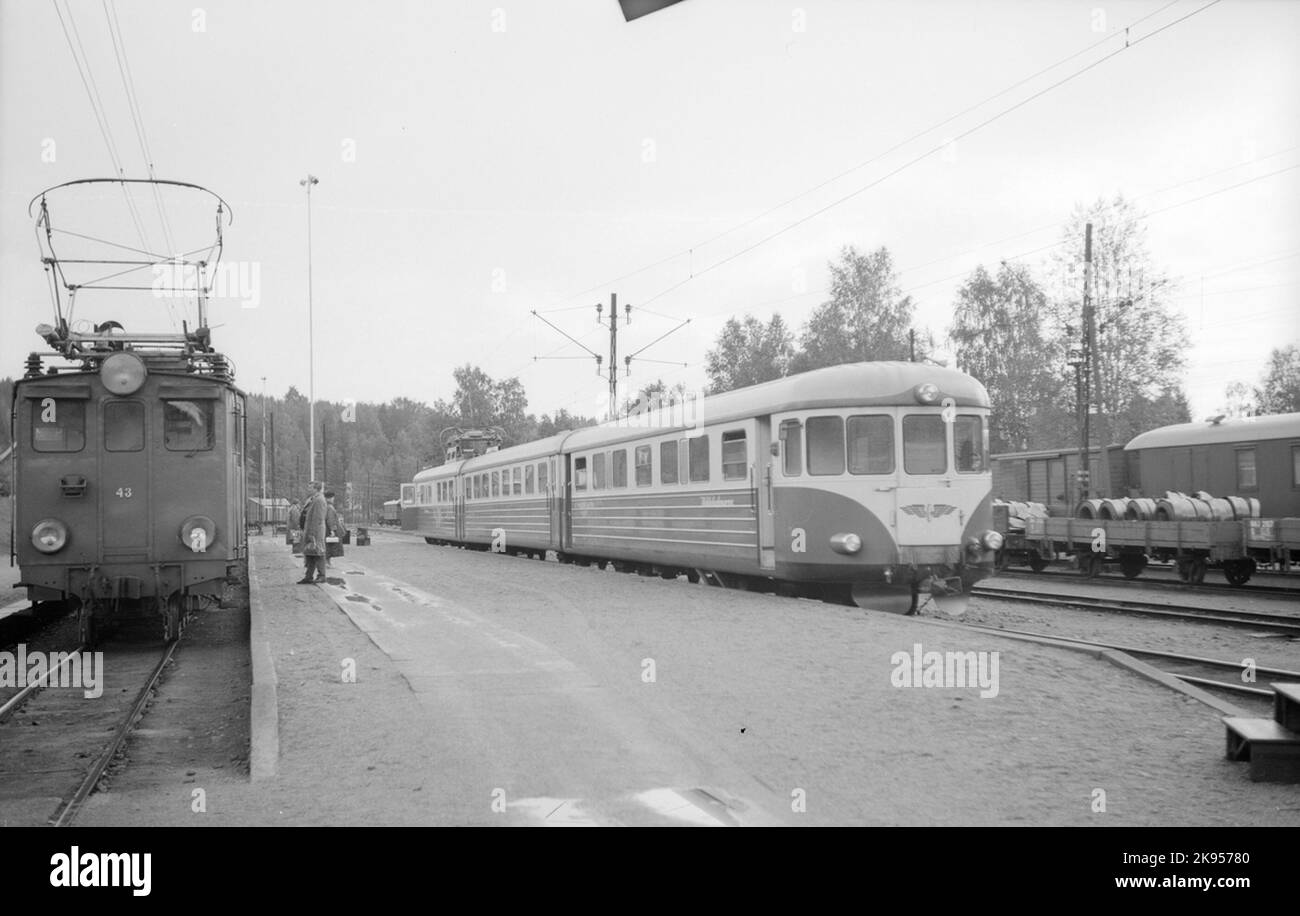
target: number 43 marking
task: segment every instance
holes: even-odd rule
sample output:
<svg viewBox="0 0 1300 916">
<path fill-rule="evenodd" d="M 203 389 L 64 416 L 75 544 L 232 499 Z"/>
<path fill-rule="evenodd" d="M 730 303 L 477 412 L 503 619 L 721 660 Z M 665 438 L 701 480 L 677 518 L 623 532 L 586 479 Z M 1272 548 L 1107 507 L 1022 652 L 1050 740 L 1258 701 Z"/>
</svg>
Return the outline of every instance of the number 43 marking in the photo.
<svg viewBox="0 0 1300 916">
<path fill-rule="evenodd" d="M 118 488 L 116 491 L 116 497 L 128 499 L 133 497 L 132 490 L 129 486 L 125 488 Z"/>
</svg>

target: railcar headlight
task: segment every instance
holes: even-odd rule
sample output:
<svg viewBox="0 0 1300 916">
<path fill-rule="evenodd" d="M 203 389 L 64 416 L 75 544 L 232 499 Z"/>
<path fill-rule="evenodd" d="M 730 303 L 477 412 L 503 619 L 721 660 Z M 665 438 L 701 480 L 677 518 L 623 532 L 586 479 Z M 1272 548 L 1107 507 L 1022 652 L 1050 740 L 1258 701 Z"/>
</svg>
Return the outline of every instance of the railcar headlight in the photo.
<svg viewBox="0 0 1300 916">
<path fill-rule="evenodd" d="M 182 525 L 179 534 L 182 544 L 188 549 L 195 553 L 205 553 L 215 540 L 215 524 L 210 518 L 196 514 L 186 519 Z"/>
<path fill-rule="evenodd" d="M 147 375 L 145 364 L 137 355 L 127 352 L 117 352 L 106 358 L 101 365 L 100 370 L 101 379 L 106 389 L 116 395 L 123 396 L 133 394 L 141 388 Z"/>
<path fill-rule="evenodd" d="M 915 396 L 919 403 L 930 405 L 938 402 L 940 393 L 938 386 L 930 382 L 925 382 L 916 386 L 915 391 Z"/>
<path fill-rule="evenodd" d="M 841 533 L 835 535 L 830 538 L 830 545 L 833 550 L 840 553 L 849 555 L 856 554 L 861 550 L 862 544 L 860 536 L 855 533 Z"/>
<path fill-rule="evenodd" d="M 983 546 L 989 550 L 997 550 L 1002 547 L 1004 540 L 1002 534 L 995 530 L 988 530 L 983 534 L 982 539 Z"/>
<path fill-rule="evenodd" d="M 40 521 L 33 528 L 31 538 L 33 546 L 42 553 L 52 554 L 60 550 L 67 544 L 69 534 L 66 524 L 56 519 L 48 518 Z"/>
</svg>

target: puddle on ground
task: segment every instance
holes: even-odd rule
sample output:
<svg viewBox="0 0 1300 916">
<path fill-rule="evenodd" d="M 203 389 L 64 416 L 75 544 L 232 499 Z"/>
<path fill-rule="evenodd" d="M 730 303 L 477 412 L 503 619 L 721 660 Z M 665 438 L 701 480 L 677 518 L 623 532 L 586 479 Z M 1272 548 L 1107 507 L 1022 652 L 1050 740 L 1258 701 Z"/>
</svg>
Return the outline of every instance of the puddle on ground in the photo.
<svg viewBox="0 0 1300 916">
<path fill-rule="evenodd" d="M 356 594 L 348 594 L 344 598 L 349 601 L 365 603 L 369 604 L 370 600 L 368 597 Z"/>
</svg>

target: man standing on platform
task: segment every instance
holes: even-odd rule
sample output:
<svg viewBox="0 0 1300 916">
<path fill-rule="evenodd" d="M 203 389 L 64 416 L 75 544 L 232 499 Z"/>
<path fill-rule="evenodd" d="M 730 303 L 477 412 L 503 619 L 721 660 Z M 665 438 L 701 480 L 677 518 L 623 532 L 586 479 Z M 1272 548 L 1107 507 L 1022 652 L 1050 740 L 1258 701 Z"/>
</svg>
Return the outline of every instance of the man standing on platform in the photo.
<svg viewBox="0 0 1300 916">
<path fill-rule="evenodd" d="M 311 496 L 306 507 L 303 530 L 305 565 L 304 578 L 297 584 L 309 584 L 325 581 L 326 531 L 327 504 L 323 492 L 323 483 L 313 481 Z"/>
</svg>

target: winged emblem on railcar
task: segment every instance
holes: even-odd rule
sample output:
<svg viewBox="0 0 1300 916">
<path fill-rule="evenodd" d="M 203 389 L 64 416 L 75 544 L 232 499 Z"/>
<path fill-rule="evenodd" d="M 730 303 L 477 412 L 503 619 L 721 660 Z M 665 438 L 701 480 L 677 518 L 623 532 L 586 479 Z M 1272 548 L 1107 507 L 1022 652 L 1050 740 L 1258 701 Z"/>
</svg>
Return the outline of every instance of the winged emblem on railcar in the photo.
<svg viewBox="0 0 1300 916">
<path fill-rule="evenodd" d="M 902 511 L 926 521 L 943 517 L 956 511 L 956 507 L 948 504 L 935 504 L 931 505 L 919 504 L 913 504 L 901 507 Z"/>
</svg>

